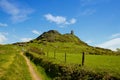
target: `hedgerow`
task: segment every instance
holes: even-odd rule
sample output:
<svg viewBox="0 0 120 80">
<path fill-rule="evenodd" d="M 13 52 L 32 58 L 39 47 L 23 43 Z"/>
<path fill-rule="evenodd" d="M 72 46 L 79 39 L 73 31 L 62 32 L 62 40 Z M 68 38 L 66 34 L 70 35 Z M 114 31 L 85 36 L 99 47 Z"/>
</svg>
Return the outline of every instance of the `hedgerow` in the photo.
<svg viewBox="0 0 120 80">
<path fill-rule="evenodd" d="M 37 65 L 38 65 L 42 66 L 45 70 L 46 73 L 54 80 L 120 80 L 120 79 L 110 75 L 109 73 L 105 72 L 100 73 L 92 71 L 87 70 L 79 64 L 61 64 L 63 63 L 59 64 L 55 63 L 50 60 L 46 57 L 45 58 L 42 54 L 41 56 L 32 52 L 25 52 L 25 55 L 31 59 L 29 60 L 31 60 Z"/>
</svg>

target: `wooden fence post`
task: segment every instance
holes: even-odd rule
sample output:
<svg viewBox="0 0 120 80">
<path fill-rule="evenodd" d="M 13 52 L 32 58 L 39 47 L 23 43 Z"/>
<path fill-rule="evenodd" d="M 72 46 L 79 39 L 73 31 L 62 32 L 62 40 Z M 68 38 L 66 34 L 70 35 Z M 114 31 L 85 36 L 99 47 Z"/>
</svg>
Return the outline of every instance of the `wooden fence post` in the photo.
<svg viewBox="0 0 120 80">
<path fill-rule="evenodd" d="M 56 56 L 56 50 L 54 50 L 54 60 Z"/>
<path fill-rule="evenodd" d="M 83 51 L 82 56 L 82 66 L 84 66 L 85 57 L 85 53 Z"/>
<path fill-rule="evenodd" d="M 47 51 L 47 58 L 49 55 L 48 56 L 49 52 Z"/>
<path fill-rule="evenodd" d="M 67 55 L 66 57 L 66 51 L 65 54 L 65 62 L 66 64 L 66 59 Z"/>
</svg>

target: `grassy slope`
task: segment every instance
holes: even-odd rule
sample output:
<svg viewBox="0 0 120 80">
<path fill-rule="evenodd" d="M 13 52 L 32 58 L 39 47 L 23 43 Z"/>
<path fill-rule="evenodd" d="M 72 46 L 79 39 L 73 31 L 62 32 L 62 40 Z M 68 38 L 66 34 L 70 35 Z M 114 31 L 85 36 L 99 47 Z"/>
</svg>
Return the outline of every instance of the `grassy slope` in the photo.
<svg viewBox="0 0 120 80">
<path fill-rule="evenodd" d="M 13 61 L 15 56 L 14 51 L 12 51 L 10 47 L 6 46 L 0 46 L 0 77 L 4 75 L 9 67 L 10 65 L 11 63 L 12 65 L 12 61 Z M 8 50 L 9 50 L 9 51 L 8 52 Z"/>
<path fill-rule="evenodd" d="M 118 54 L 112 51 L 107 49 L 97 48 L 85 45 L 79 45 L 75 43 L 71 42 L 51 42 L 53 43 L 49 42 L 37 43 L 38 42 L 34 43 L 35 42 L 27 44 L 28 46 L 27 45 L 28 48 L 32 46 L 33 47 L 37 47 L 41 49 L 45 52 L 53 52 L 55 50 L 60 53 L 65 53 L 65 52 L 74 54 L 78 54 L 82 52 L 85 52 L 89 54 L 104 55 L 114 55 Z"/>
<path fill-rule="evenodd" d="M 74 43 L 47 43 L 47 45 L 34 43 L 31 43 L 30 45 L 29 43 L 27 48 L 29 48 L 31 46 L 37 47 L 42 49 L 46 54 L 46 58 L 47 57 L 51 60 L 56 63 L 65 63 L 65 57 L 64 59 L 65 54 L 64 54 L 66 51 L 67 55 L 67 63 L 72 64 L 70 63 L 81 64 L 81 54 L 83 50 L 87 52 L 87 49 L 90 49 L 90 47 L 84 46 L 74 45 Z M 85 68 L 93 71 L 102 72 L 107 72 L 111 75 L 113 75 L 119 77 L 120 75 L 120 59 L 119 61 L 120 56 L 116 56 L 112 55 L 113 56 L 107 55 L 86 55 L 85 64 Z M 54 59 L 54 50 L 56 53 L 56 59 Z M 47 54 L 48 51 L 48 56 Z M 57 48 L 56 46 L 57 44 Z"/>
<path fill-rule="evenodd" d="M 77 54 L 82 52 L 85 51 L 86 51 L 86 49 L 90 47 L 82 45 L 81 46 L 77 45 L 74 43 L 69 42 L 67 43 L 63 43 L 59 42 L 51 43 L 47 42 L 46 44 L 42 43 L 44 44 L 32 43 L 28 44 L 27 48 L 32 47 L 37 47 L 41 49 L 45 52 L 53 52 L 55 50 L 58 52 L 64 53 L 64 52 Z"/>
<path fill-rule="evenodd" d="M 5 45 L 7 46 L 0 46 L 0 66 L 1 64 L 0 69 L 0 80 L 31 80 L 31 76 L 29 72 L 28 67 L 26 64 L 25 60 L 24 59 L 19 53 L 15 47 L 10 45 Z"/>
</svg>

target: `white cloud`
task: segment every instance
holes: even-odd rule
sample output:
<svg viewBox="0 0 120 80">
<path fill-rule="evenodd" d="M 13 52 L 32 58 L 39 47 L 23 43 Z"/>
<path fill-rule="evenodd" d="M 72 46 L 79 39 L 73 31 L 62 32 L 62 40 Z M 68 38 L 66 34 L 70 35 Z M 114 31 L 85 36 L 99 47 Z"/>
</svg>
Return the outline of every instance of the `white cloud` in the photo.
<svg viewBox="0 0 120 80">
<path fill-rule="evenodd" d="M 76 22 L 76 18 L 75 20 L 74 18 L 70 20 L 70 24 L 75 24 Z"/>
<path fill-rule="evenodd" d="M 66 18 L 61 16 L 54 16 L 50 14 L 46 14 L 45 17 L 48 21 L 54 22 L 58 24 L 62 24 L 61 23 L 65 24 L 66 22 Z"/>
<path fill-rule="evenodd" d="M 4 27 L 9 26 L 5 23 L 0 23 L 0 27 Z"/>
<path fill-rule="evenodd" d="M 117 49 L 115 48 L 120 48 L 120 38 L 115 38 L 113 39 L 112 39 L 96 46 L 106 48 L 110 49 L 115 50 Z"/>
<path fill-rule="evenodd" d="M 5 42 L 7 39 L 5 36 L 5 34 L 4 36 L 1 32 L 0 35 L 0 42 L 1 44 Z"/>
<path fill-rule="evenodd" d="M 51 14 L 47 14 L 43 16 L 48 20 L 48 21 L 53 22 L 57 24 L 63 24 L 61 25 L 71 24 L 75 24 L 76 23 L 76 19 L 74 19 L 74 18 L 68 21 L 67 21 L 66 17 L 60 16 L 54 16 Z"/>
<path fill-rule="evenodd" d="M 114 34 L 110 37 L 113 38 L 120 37 L 120 33 L 115 33 L 117 34 Z"/>
<path fill-rule="evenodd" d="M 38 30 L 33 30 L 32 33 L 39 35 L 42 33 L 37 31 Z"/>
<path fill-rule="evenodd" d="M 33 39 L 31 38 L 22 38 L 21 41 L 23 42 L 27 42 Z"/>
<path fill-rule="evenodd" d="M 15 4 L 14 3 L 9 1 L 10 0 L 0 0 L 0 6 L 3 10 L 3 11 L 11 16 L 11 20 L 14 22 L 21 22 L 26 20 L 30 17 L 27 16 L 33 12 L 33 10 L 32 9 L 28 9 L 19 7 Z"/>
<path fill-rule="evenodd" d="M 88 16 L 93 14 L 97 11 L 93 9 L 85 9 L 87 10 L 81 11 L 80 15 L 84 16 L 88 15 Z"/>
</svg>

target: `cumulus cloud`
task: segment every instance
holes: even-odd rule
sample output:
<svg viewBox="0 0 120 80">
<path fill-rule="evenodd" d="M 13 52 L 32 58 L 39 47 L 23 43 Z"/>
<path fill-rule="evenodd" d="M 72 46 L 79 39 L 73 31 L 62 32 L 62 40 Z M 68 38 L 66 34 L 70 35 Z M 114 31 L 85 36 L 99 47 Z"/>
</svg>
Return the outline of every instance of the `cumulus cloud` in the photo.
<svg viewBox="0 0 120 80">
<path fill-rule="evenodd" d="M 114 50 L 116 50 L 116 48 L 120 48 L 120 38 L 115 38 L 110 40 L 109 40 L 101 44 L 97 45 L 99 47 L 106 48 Z"/>
<path fill-rule="evenodd" d="M 30 17 L 27 16 L 33 12 L 33 10 L 31 9 L 23 8 L 16 6 L 16 4 L 12 2 L 11 2 L 8 0 L 0 0 L 0 6 L 3 10 L 3 11 L 11 16 L 11 20 L 14 22 L 21 22 L 26 20 Z"/>
<path fill-rule="evenodd" d="M 68 24 L 75 24 L 76 23 L 76 19 L 73 18 L 69 20 L 66 19 L 66 17 L 60 16 L 54 16 L 51 14 L 47 14 L 43 16 L 47 19 L 45 20 L 47 20 L 51 22 L 53 22 L 57 24 L 67 25 Z"/>
<path fill-rule="evenodd" d="M 33 30 L 32 33 L 39 35 L 42 33 L 36 30 Z"/>
<path fill-rule="evenodd" d="M 21 41 L 23 42 L 27 42 L 33 39 L 31 38 L 22 38 Z"/>
<path fill-rule="evenodd" d="M 58 24 L 64 23 L 63 24 L 66 22 L 66 18 L 61 16 L 54 16 L 50 14 L 46 14 L 45 17 L 48 21 L 54 22 Z"/>
<path fill-rule="evenodd" d="M 0 27 L 4 27 L 9 26 L 5 23 L 0 23 Z"/>
<path fill-rule="evenodd" d="M 6 36 L 1 33 L 0 34 L 0 44 L 4 43 L 7 39 Z"/>
</svg>

